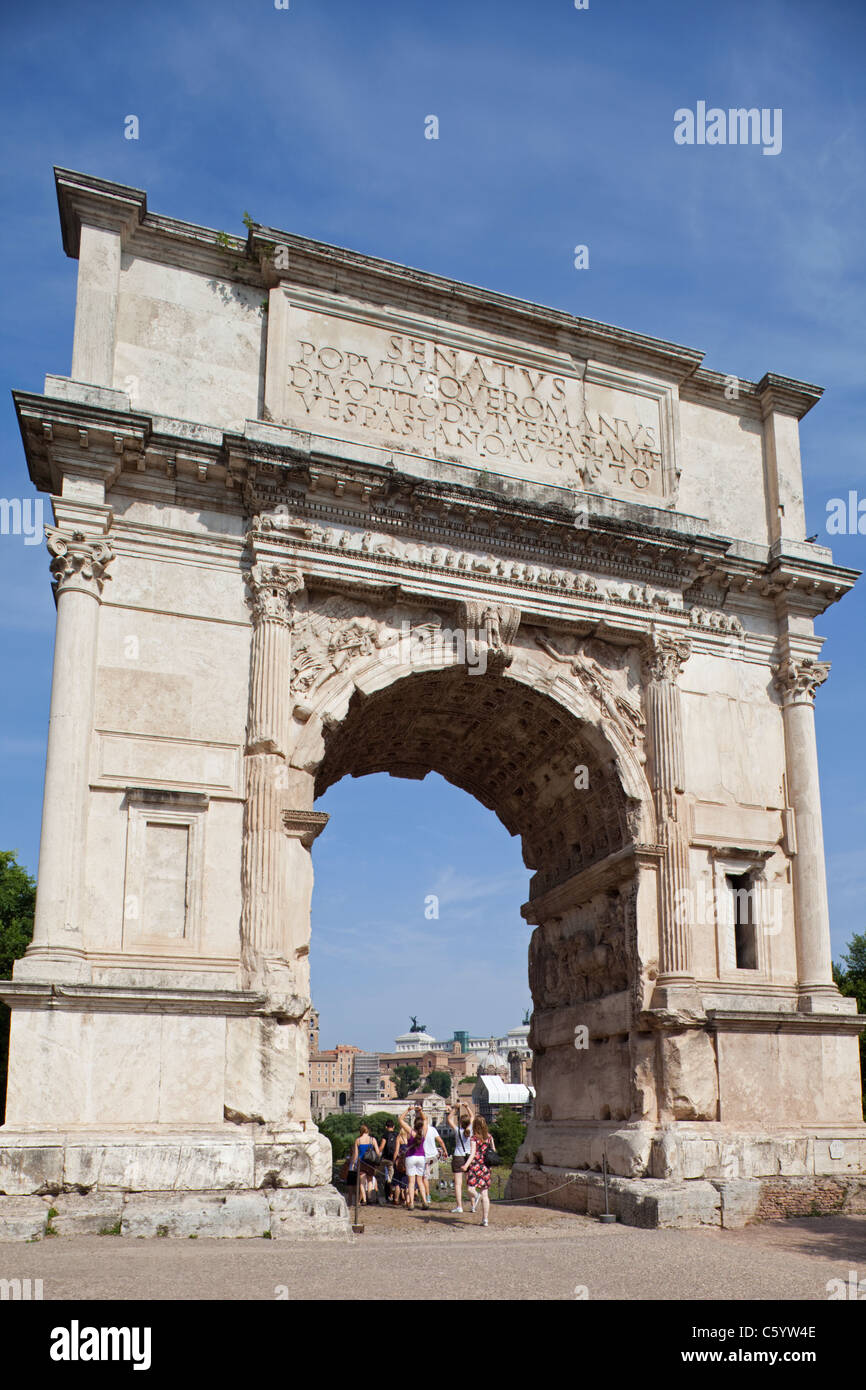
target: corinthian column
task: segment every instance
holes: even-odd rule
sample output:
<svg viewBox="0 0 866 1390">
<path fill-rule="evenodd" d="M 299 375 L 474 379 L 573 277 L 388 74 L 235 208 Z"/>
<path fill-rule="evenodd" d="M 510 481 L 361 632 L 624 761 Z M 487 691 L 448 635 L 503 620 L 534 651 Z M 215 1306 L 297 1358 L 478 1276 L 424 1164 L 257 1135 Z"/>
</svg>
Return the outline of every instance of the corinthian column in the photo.
<svg viewBox="0 0 866 1390">
<path fill-rule="evenodd" d="M 289 566 L 276 563 L 254 564 L 248 579 L 253 617 L 245 770 L 246 796 L 244 816 L 242 867 L 243 905 L 241 923 L 242 961 L 247 973 L 261 979 L 269 961 L 286 962 L 289 954 L 286 914 L 288 882 L 287 844 L 282 819 L 287 786 L 287 756 L 289 735 L 291 663 L 291 599 L 303 586 L 303 575 Z"/>
<path fill-rule="evenodd" d="M 46 527 L 57 608 L 56 628 L 34 934 L 25 956 L 14 966 L 14 977 L 71 982 L 89 979 L 81 917 L 82 883 L 85 848 L 90 742 L 93 719 L 98 621 L 102 590 L 114 554 L 106 540 L 77 531 Z"/>
<path fill-rule="evenodd" d="M 660 939 L 659 986 L 692 981 L 692 972 L 688 850 L 688 839 L 683 814 L 684 770 L 681 700 L 677 679 L 690 653 L 690 641 L 662 634 L 654 626 L 644 641 L 642 650 L 649 771 L 657 818 L 659 840 L 665 851 L 660 865 L 660 891 L 659 895 Z"/>
<path fill-rule="evenodd" d="M 785 738 L 788 801 L 794 812 L 796 841 L 796 852 L 793 858 L 793 881 L 799 986 L 804 996 L 812 992 L 837 994 L 832 979 L 830 931 L 814 715 L 814 700 L 817 687 L 826 681 L 830 666 L 812 659 L 787 656 L 774 670 L 774 685 L 781 695 Z"/>
</svg>

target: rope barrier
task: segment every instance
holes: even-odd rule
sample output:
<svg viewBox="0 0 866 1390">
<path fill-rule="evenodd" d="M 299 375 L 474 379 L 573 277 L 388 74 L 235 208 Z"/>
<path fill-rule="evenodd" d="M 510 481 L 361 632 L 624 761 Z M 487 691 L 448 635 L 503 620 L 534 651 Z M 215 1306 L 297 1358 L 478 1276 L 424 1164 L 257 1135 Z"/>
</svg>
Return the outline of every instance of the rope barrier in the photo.
<svg viewBox="0 0 866 1390">
<path fill-rule="evenodd" d="M 535 1200 L 540 1197 L 546 1197 L 554 1193 L 578 1182 L 578 1178 L 573 1178 L 558 1186 L 530 1196 L 517 1199 L 496 1199 L 496 1205 L 502 1205 L 515 1204 Z"/>
</svg>

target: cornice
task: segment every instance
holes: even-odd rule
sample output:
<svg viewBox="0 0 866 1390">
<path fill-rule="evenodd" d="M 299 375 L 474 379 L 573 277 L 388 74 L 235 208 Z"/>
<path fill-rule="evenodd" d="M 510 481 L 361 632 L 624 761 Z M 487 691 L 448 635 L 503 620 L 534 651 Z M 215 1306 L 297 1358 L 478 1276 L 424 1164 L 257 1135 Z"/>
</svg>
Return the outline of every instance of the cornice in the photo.
<svg viewBox="0 0 866 1390">
<path fill-rule="evenodd" d="M 31 479 L 38 490 L 60 494 L 64 473 L 101 480 L 106 489 L 112 486 L 122 472 L 126 455 L 138 456 L 151 431 L 150 416 L 30 393 L 13 391 L 12 395 L 25 449 Z"/>
<path fill-rule="evenodd" d="M 244 1017 L 265 1012 L 265 999 L 263 995 L 250 991 L 99 984 L 71 985 L 24 980 L 0 982 L 0 997 L 12 1008 L 60 1009 L 91 1013 L 170 1014 Z"/>
<path fill-rule="evenodd" d="M 800 420 L 823 395 L 824 388 L 771 373 L 766 373 L 757 384 L 755 391 L 765 417 L 773 412 L 791 415 Z"/>
<path fill-rule="evenodd" d="M 54 173 L 61 227 L 63 248 L 68 256 L 75 259 L 79 255 L 81 226 L 84 224 L 118 232 L 125 241 L 144 219 L 147 212 L 147 200 L 145 191 L 55 166 Z"/>
<path fill-rule="evenodd" d="M 730 410 L 721 389 L 728 378 L 701 368 L 702 351 L 376 257 L 288 232 L 257 222 L 249 222 L 247 239 L 149 211 L 144 191 L 75 171 L 55 169 L 64 248 L 69 256 L 78 256 L 81 222 L 119 229 L 129 249 L 145 257 L 257 286 L 292 285 L 402 308 L 446 322 L 454 322 L 535 343 L 581 358 L 627 365 L 683 385 L 685 395 Z M 804 415 L 820 394 L 818 388 L 768 373 L 757 386 L 742 380 L 739 413 L 756 414 L 755 394 L 778 403 L 772 407 Z M 277 271 L 273 251 L 279 245 L 288 252 L 288 269 Z"/>
<path fill-rule="evenodd" d="M 749 416 L 760 422 L 773 412 L 791 415 L 800 420 L 822 396 L 824 388 L 767 372 L 758 383 L 699 367 L 681 385 L 679 398 L 742 416 Z M 733 380 L 736 385 L 736 396 L 730 400 L 728 395 Z"/>
<path fill-rule="evenodd" d="M 294 285 L 307 290 L 312 288 L 369 302 L 393 306 L 447 322 L 458 322 L 490 332 L 542 343 L 549 348 L 581 358 L 630 364 L 681 381 L 690 375 L 702 360 L 704 352 L 604 323 L 362 253 L 306 238 L 254 222 L 250 226 L 247 251 L 261 267 L 267 284 L 283 284 L 290 293 Z M 286 248 L 289 269 L 280 275 L 272 267 L 274 250 L 278 245 Z"/>
<path fill-rule="evenodd" d="M 731 377 L 702 368 L 703 351 L 618 327 L 328 243 L 250 221 L 246 238 L 148 211 L 145 191 L 69 169 L 54 169 L 64 249 L 72 258 L 78 255 L 82 223 L 118 230 L 127 249 L 146 258 L 262 288 L 280 284 L 347 296 L 370 303 L 399 307 L 445 322 L 453 322 L 538 344 L 586 360 L 626 365 L 679 383 L 683 399 L 757 419 L 775 410 L 801 419 L 820 397 L 821 388 L 772 373 L 765 374 L 757 384 L 737 377 L 737 398 L 731 402 L 724 394 Z M 276 270 L 274 252 L 277 245 L 287 248 L 288 268 Z"/>
<path fill-rule="evenodd" d="M 757 424 L 762 421 L 762 410 L 755 383 L 740 377 L 736 378 L 736 396 L 729 398 L 733 376 L 700 367 L 680 384 L 679 395 L 681 401 L 702 405 L 734 415 L 754 419 Z"/>
<path fill-rule="evenodd" d="M 618 576 L 637 585 L 656 584 L 681 593 L 686 612 L 692 608 L 720 609 L 729 603 L 772 605 L 774 613 L 817 616 L 852 587 L 858 572 L 833 565 L 829 549 L 795 541 L 778 542 L 768 549 L 710 533 L 705 520 L 614 498 L 518 480 L 483 487 L 475 470 L 442 466 L 444 477 L 402 472 L 394 463 L 348 461 L 318 456 L 309 437 L 252 422 L 246 435 L 124 409 L 124 394 L 61 381 L 59 397 L 13 392 L 32 479 L 37 488 L 59 494 L 64 475 L 94 479 L 129 494 L 220 510 L 247 517 L 286 507 L 310 521 L 309 532 L 332 526 L 375 530 L 388 536 L 496 555 L 514 562 Z M 392 556 L 378 555 L 379 568 L 391 568 Z M 313 538 L 307 549 L 322 549 Z"/>
<path fill-rule="evenodd" d="M 707 1028 L 714 1032 L 783 1032 L 833 1034 L 859 1033 L 866 1025 L 866 1015 L 760 1010 L 725 1010 L 712 1008 L 706 1010 Z"/>
</svg>

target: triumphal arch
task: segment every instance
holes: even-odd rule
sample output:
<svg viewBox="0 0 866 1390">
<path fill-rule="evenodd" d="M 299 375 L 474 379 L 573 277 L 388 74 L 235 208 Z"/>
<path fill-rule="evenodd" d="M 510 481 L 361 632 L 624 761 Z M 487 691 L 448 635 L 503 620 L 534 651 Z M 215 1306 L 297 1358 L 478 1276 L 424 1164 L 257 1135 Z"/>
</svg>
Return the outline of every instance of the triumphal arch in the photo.
<svg viewBox="0 0 866 1390">
<path fill-rule="evenodd" d="M 115 1217 L 127 1231 L 344 1235 L 346 1210 L 331 1185 L 330 1147 L 310 1120 L 308 1048 L 310 909 L 319 795 L 339 778 L 382 771 L 420 779 L 433 769 L 480 800 L 520 839 L 532 876 L 529 900 L 500 931 L 527 930 L 536 1110 L 511 1180 L 511 1193 L 597 1211 L 605 1159 L 615 1211 L 636 1224 L 725 1223 L 813 1205 L 862 1210 L 866 1162 L 854 1006 L 833 986 L 813 701 L 828 672 L 813 623 L 855 580 L 806 537 L 797 423 L 821 395 L 816 387 L 768 373 L 757 384 L 707 370 L 692 350 L 251 223 L 245 240 L 150 212 L 140 190 L 57 170 L 63 247 L 80 262 L 71 373 L 15 398 L 32 481 L 54 506 L 47 542 L 58 609 L 35 936 L 0 995 L 13 1007 L 7 1117 L 0 1135 L 0 1192 L 49 1201 L 72 1222 Z"/>
</svg>

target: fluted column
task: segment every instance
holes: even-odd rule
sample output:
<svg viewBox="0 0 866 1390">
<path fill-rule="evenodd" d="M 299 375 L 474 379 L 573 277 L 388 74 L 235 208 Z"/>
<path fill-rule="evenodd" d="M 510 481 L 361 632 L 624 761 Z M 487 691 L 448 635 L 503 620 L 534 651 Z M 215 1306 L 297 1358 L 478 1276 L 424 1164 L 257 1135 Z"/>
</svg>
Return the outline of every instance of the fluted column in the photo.
<svg viewBox="0 0 866 1390">
<path fill-rule="evenodd" d="M 290 566 L 274 563 L 257 563 L 252 567 L 248 580 L 253 617 L 245 771 L 245 802 L 242 861 L 243 906 L 241 924 L 242 960 L 247 972 L 260 975 L 268 960 L 286 961 L 288 954 L 286 911 L 288 863 L 286 839 L 282 820 L 287 784 L 287 761 L 291 690 L 291 599 L 303 586 L 303 576 Z"/>
<path fill-rule="evenodd" d="M 799 988 L 805 993 L 816 990 L 836 994 L 832 979 L 830 929 L 814 713 L 814 700 L 817 687 L 826 680 L 830 667 L 813 659 L 787 656 L 774 670 L 774 683 L 782 698 L 786 756 L 788 802 L 794 811 L 796 850 L 793 860 L 793 880 Z"/>
<path fill-rule="evenodd" d="M 689 981 L 692 977 L 690 886 L 687 832 L 683 817 L 684 767 L 681 700 L 677 679 L 690 653 L 690 641 L 662 634 L 654 626 L 644 641 L 642 652 L 650 776 L 657 818 L 659 841 L 665 850 L 660 865 L 660 891 L 659 895 L 660 941 L 659 985 Z"/>
<path fill-rule="evenodd" d="M 15 964 L 15 978 L 79 981 L 89 978 L 81 916 L 82 878 L 85 850 L 90 744 L 93 719 L 98 621 L 102 590 L 113 553 L 107 541 L 80 531 L 46 527 L 57 606 L 56 629 L 34 933 L 24 958 Z"/>
</svg>

